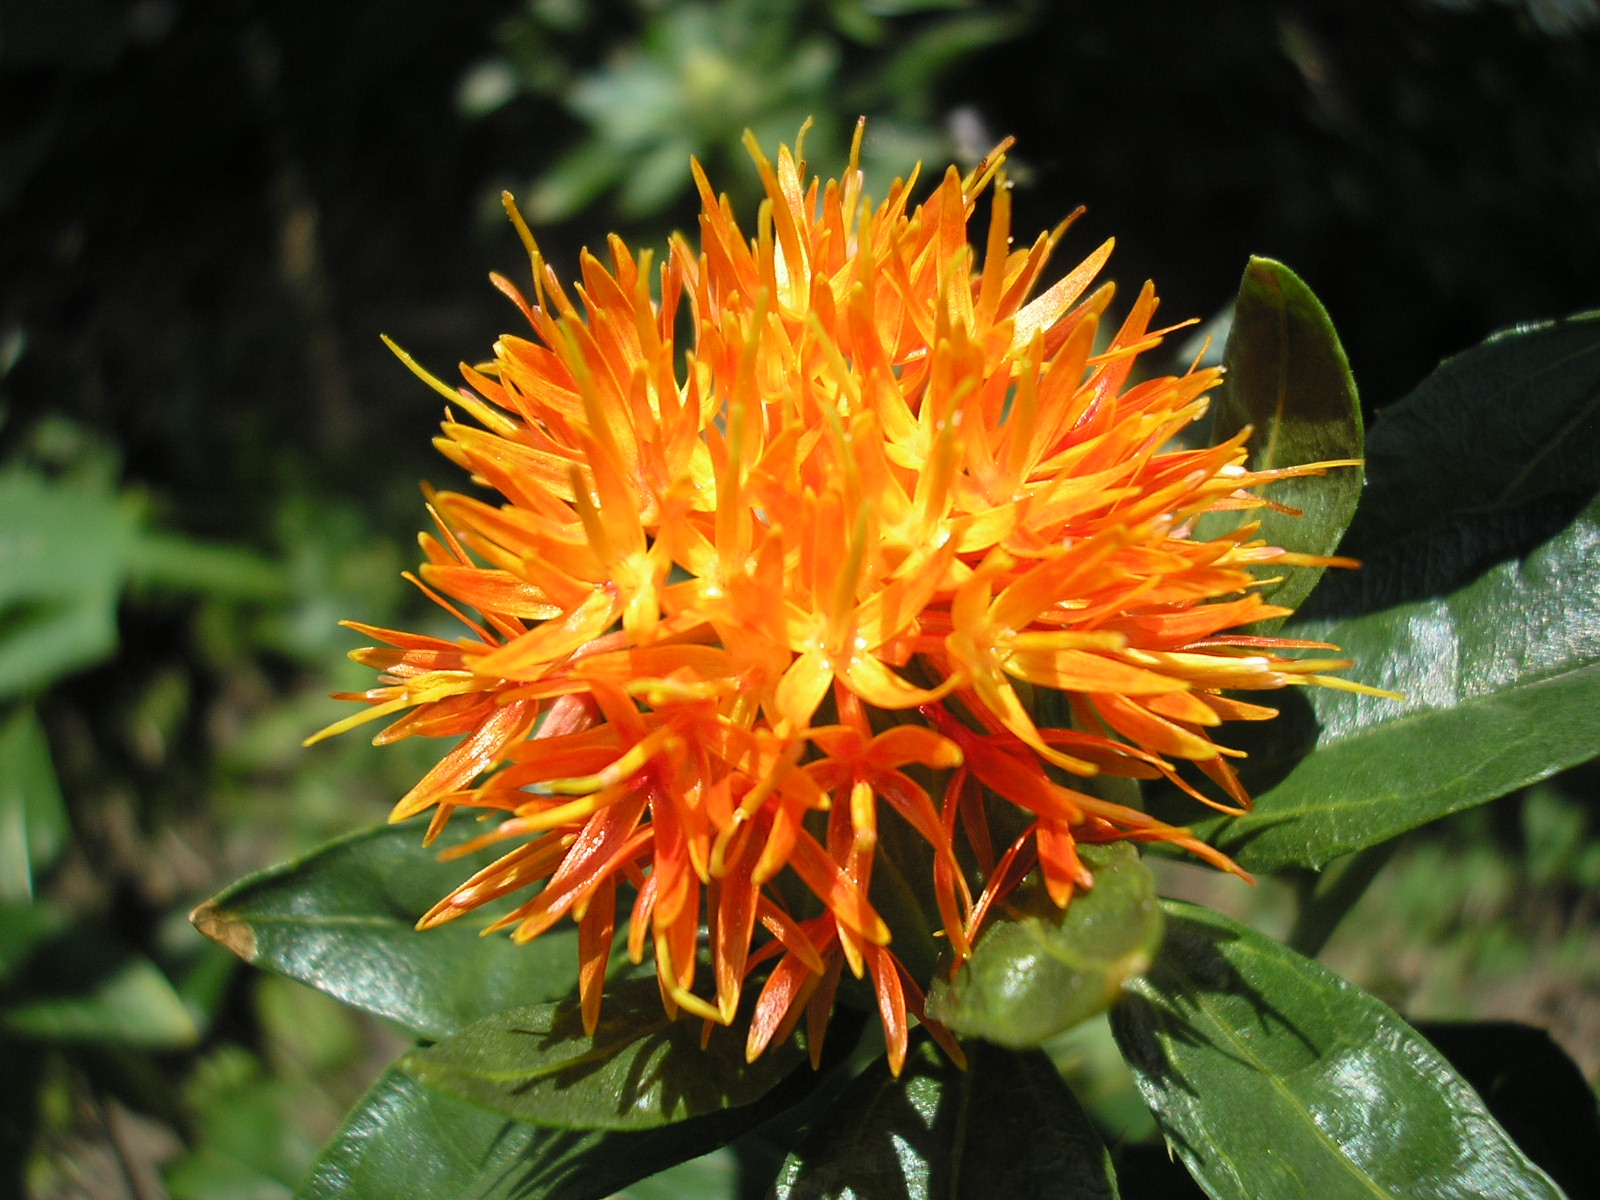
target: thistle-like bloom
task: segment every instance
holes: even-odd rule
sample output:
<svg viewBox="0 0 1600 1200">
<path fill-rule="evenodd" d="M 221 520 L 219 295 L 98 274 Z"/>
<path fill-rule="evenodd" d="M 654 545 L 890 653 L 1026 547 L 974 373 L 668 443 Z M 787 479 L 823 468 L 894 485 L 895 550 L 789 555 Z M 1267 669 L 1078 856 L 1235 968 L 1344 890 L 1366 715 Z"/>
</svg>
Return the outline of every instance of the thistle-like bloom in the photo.
<svg viewBox="0 0 1600 1200">
<path fill-rule="evenodd" d="M 1260 600 L 1250 566 L 1325 564 L 1253 541 L 1253 524 L 1209 541 L 1192 534 L 1201 513 L 1265 504 L 1248 490 L 1293 473 L 1247 471 L 1243 434 L 1209 449 L 1175 448 L 1174 437 L 1204 412 L 1216 369 L 1134 381 L 1137 356 L 1160 343 L 1148 284 L 1116 329 L 1106 323 L 1113 287 L 1091 289 L 1111 242 L 1034 296 L 1064 226 L 1015 251 L 999 151 L 965 178 L 952 167 L 921 206 L 911 206 L 915 175 L 874 208 L 862 198 L 858 135 L 844 179 L 819 184 L 785 147 L 774 164 L 749 143 L 767 195 L 750 238 L 699 169 L 700 249 L 678 236 L 659 269 L 612 238 L 608 265 L 585 252 L 579 284 L 566 291 L 507 202 L 533 261 L 533 301 L 499 278 L 535 335 L 500 339 L 491 365 L 461 368 L 468 386 L 454 391 L 411 366 L 450 400 L 438 448 L 499 499 L 430 494 L 438 535 L 424 535 L 419 585 L 471 631 L 459 641 L 353 625 L 382 644 L 353 655 L 384 673 L 365 712 L 326 731 L 402 713 L 376 740 L 422 735 L 462 739 L 393 810 L 396 820 L 434 809 L 431 838 L 458 807 L 506 815 L 463 851 L 503 843 L 509 851 L 442 900 L 419 924 L 431 927 L 514 892 L 523 902 L 494 924 L 526 942 L 570 916 L 580 927 L 582 1012 L 593 1029 L 621 905 L 635 962 L 651 947 L 665 1007 L 727 1025 L 759 981 L 747 1042 L 751 1058 L 806 1018 L 815 1055 L 844 968 L 871 981 L 897 1070 L 923 999 L 871 894 L 879 827 L 892 819 L 920 836 L 944 937 L 958 962 L 999 900 L 1035 869 L 1058 906 L 1093 883 L 1074 847 L 1117 839 L 1172 842 L 1230 871 L 1231 862 L 1184 831 L 1060 781 L 1104 775 L 1184 781 L 1175 764 L 1193 762 L 1234 811 L 1249 805 L 1215 729 L 1274 713 L 1222 693 L 1330 683 L 1339 659 L 1287 656 L 1305 644 L 1232 632 L 1286 612 Z M 983 254 L 968 246 L 967 224 L 983 191 L 993 195 Z M 989 823 L 995 802 L 1015 809 L 1015 821 Z"/>
</svg>

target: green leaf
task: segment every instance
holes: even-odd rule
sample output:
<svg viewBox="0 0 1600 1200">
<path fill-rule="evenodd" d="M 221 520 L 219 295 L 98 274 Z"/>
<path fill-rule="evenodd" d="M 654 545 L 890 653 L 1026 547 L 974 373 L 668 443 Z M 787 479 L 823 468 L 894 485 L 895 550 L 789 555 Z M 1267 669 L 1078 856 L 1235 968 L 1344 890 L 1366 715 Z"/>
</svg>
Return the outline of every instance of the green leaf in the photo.
<svg viewBox="0 0 1600 1200">
<path fill-rule="evenodd" d="M 867 1068 L 785 1162 L 774 1191 L 776 1200 L 821 1200 L 889 1196 L 912 1200 L 962 1196 L 963 1200 L 1099 1200 L 1118 1196 L 1106 1147 L 1045 1054 L 976 1044 L 969 1047 L 969 1070 L 960 1070 L 926 1040 L 915 1046 L 899 1079 L 894 1079 L 882 1058 Z"/>
<path fill-rule="evenodd" d="M 289 595 L 289 574 L 285 566 L 239 547 L 204 542 L 176 534 L 146 530 L 129 547 L 128 570 L 134 584 L 243 600 L 281 600 Z"/>
<path fill-rule="evenodd" d="M 1600 311 L 1506 331 L 1446 361 L 1403 400 L 1382 410 L 1367 441 L 1368 486 L 1341 550 L 1362 560 L 1360 571 L 1335 573 L 1315 599 L 1317 616 L 1346 616 L 1453 591 L 1497 563 L 1521 556 L 1559 532 L 1600 488 Z"/>
<path fill-rule="evenodd" d="M 67 921 L 54 908 L 43 904 L 22 904 L 0 901 L 0 987 L 11 985 L 14 972 L 19 975 L 33 955 L 50 939 L 59 935 Z"/>
<path fill-rule="evenodd" d="M 1161 955 L 1148 977 L 1133 983 L 1113 1011 L 1113 1027 L 1140 1088 L 1171 1145 L 1213 1200 L 1371 1200 L 1378 1198 L 1445 1200 L 1503 1196 L 1556 1199 L 1563 1194 L 1494 1121 L 1477 1095 L 1427 1042 L 1380 1001 L 1265 936 L 1203 908 L 1166 902 L 1170 929 Z"/>
<path fill-rule="evenodd" d="M 830 1081 L 830 1068 L 848 1056 L 862 1025 L 843 1028 L 836 1018 L 821 1071 L 802 1065 L 755 1103 L 640 1131 L 573 1130 L 545 1128 L 514 1121 L 440 1090 L 427 1087 L 396 1065 L 377 1080 L 324 1150 L 297 1195 L 299 1200 L 391 1200 L 395 1197 L 447 1197 L 458 1200 L 600 1200 L 637 1181 L 711 1151 L 800 1102 Z"/>
<path fill-rule="evenodd" d="M 21 707 L 0 722 L 0 901 L 26 901 L 32 898 L 35 874 L 52 863 L 69 836 L 69 824 L 44 731 L 31 707 Z"/>
<path fill-rule="evenodd" d="M 113 496 L 88 487 L 52 483 L 33 473 L 15 468 L 0 472 L 0 512 L 5 513 L 5 528 L 0 534 L 0 699 L 39 689 L 58 677 L 110 657 L 117 645 L 116 606 L 126 574 L 126 558 L 137 532 L 132 507 Z"/>
<path fill-rule="evenodd" d="M 571 1144 L 587 1135 L 558 1134 L 509 1121 L 422 1085 L 392 1066 L 379 1077 L 323 1150 L 296 1196 L 301 1200 L 390 1200 L 394 1197 L 457 1197 L 461 1200 L 508 1200 L 541 1195 L 529 1178 L 538 1174 L 537 1153 L 540 1146 L 561 1139 Z"/>
<path fill-rule="evenodd" d="M 730 1148 L 724 1147 L 709 1154 L 676 1164 L 655 1175 L 639 1180 L 617 1194 L 616 1200 L 735 1200 L 740 1195 L 739 1186 L 741 1164 Z"/>
<path fill-rule="evenodd" d="M 1581 1069 L 1544 1028 L 1509 1021 L 1423 1022 L 1416 1027 L 1478 1093 L 1501 1126 L 1571 1197 L 1593 1192 L 1594 1147 L 1600 1144 L 1600 1105 Z"/>
<path fill-rule="evenodd" d="M 1369 485 L 1343 549 L 1365 560 L 1362 570 L 1331 575 L 1284 634 L 1332 642 L 1355 662 L 1347 677 L 1404 694 L 1403 702 L 1310 687 L 1279 696 L 1280 719 L 1231 740 L 1252 754 L 1242 775 L 1257 799 L 1254 813 L 1238 820 L 1209 820 L 1196 825 L 1250 870 L 1316 866 L 1588 760 L 1600 749 L 1600 454 L 1600 317 L 1588 316 L 1500 336 L 1448 362 L 1409 398 L 1385 411 L 1369 438 Z"/>
<path fill-rule="evenodd" d="M 1600 746 L 1600 502 L 1559 535 L 1518 562 L 1502 563 L 1456 593 L 1342 621 L 1295 624 L 1292 633 L 1336 643 L 1356 664 L 1348 674 L 1368 683 L 1405 694 L 1404 702 L 1318 690 L 1308 697 L 1316 729 L 1314 746 L 1276 785 L 1257 795 L 1254 813 L 1223 825 L 1216 842 L 1250 869 L 1272 870 L 1291 863 L 1319 867 L 1335 857 L 1370 846 L 1429 821 L 1492 799 L 1592 757 Z M 1271 772 L 1279 764 L 1261 755 L 1260 768 Z"/>
<path fill-rule="evenodd" d="M 190 1114 L 186 1153 L 166 1165 L 162 1178 L 173 1200 L 271 1200 L 288 1197 L 313 1158 L 315 1148 L 300 1127 L 305 1110 L 318 1107 L 320 1084 L 291 1053 L 286 1059 L 302 1067 L 287 1078 L 270 1073 L 261 1062 L 237 1045 L 226 1043 L 197 1063 L 185 1086 L 184 1111 Z"/>
<path fill-rule="evenodd" d="M 524 946 L 514 945 L 508 936 L 479 936 L 491 919 L 480 910 L 441 927 L 418 933 L 414 924 L 431 906 L 493 857 L 489 853 L 441 863 L 437 852 L 476 831 L 456 825 L 447 829 L 433 849 L 421 846 L 426 821 L 376 827 L 329 843 L 300 859 L 244 879 L 197 909 L 190 918 L 201 931 L 247 961 L 308 984 L 350 1005 L 390 1019 L 426 1038 L 444 1038 L 482 1017 L 518 1003 L 556 998 L 575 988 L 578 962 L 575 929 L 557 929 Z"/>
<path fill-rule="evenodd" d="M 203 544 L 180 536 L 145 530 L 135 499 L 93 479 L 54 481 L 26 468 L 0 469 L 0 512 L 6 516 L 0 535 L 0 699 L 34 692 L 65 675 L 110 658 L 118 647 L 117 605 L 129 580 L 244 598 L 273 598 L 285 594 L 283 575 L 272 564 L 237 548 Z"/>
<path fill-rule="evenodd" d="M 585 1033 L 576 999 L 512 1009 L 484 1019 L 439 1044 L 411 1052 L 400 1061 L 401 1068 L 424 1083 L 516 1120 L 563 1128 L 638 1130 L 679 1122 L 690 1117 L 752 1104 L 768 1092 L 805 1057 L 795 1040 L 770 1049 L 753 1064 L 745 1061 L 743 1026 L 715 1027 L 702 1048 L 703 1020 L 686 1017 L 667 1018 L 655 978 L 633 978 L 608 984 L 598 1026 L 592 1037 Z"/>
<path fill-rule="evenodd" d="M 935 975 L 927 1000 L 927 1014 L 961 1036 L 977 1037 L 1015 1048 L 1033 1047 L 1108 1008 L 1127 979 L 1144 972 L 1158 949 L 1163 930 L 1153 879 L 1131 843 L 1119 842 L 1101 846 L 1079 845 L 1080 858 L 1096 877 L 1093 889 L 1076 895 L 1066 910 L 1058 909 L 1038 884 L 1017 894 L 1007 914 L 996 919 L 980 936 L 969 959 L 952 978 L 942 970 Z"/>
<path fill-rule="evenodd" d="M 1250 425 L 1255 428 L 1249 444 L 1251 470 L 1266 470 L 1363 457 L 1363 424 L 1357 391 L 1344 352 L 1327 313 L 1309 287 L 1286 266 L 1268 258 L 1252 257 L 1241 282 L 1225 352 L 1226 375 L 1214 401 L 1211 441 L 1215 445 Z M 1243 521 L 1260 521 L 1259 537 L 1272 545 L 1311 555 L 1332 555 L 1356 509 L 1363 485 L 1359 467 L 1332 468 L 1326 475 L 1290 479 L 1271 485 L 1263 493 L 1275 502 L 1301 511 L 1301 517 L 1264 509 L 1214 516 L 1210 522 L 1233 528 Z M 1262 573 L 1284 577 L 1260 591 L 1267 601 L 1294 609 L 1316 586 L 1322 569 L 1296 568 L 1286 572 L 1267 568 Z"/>
<path fill-rule="evenodd" d="M 92 1043 L 155 1049 L 181 1048 L 194 1044 L 199 1033 L 183 1002 L 155 964 L 107 941 L 103 936 L 87 928 L 65 928 L 32 942 L 20 956 L 0 993 L 0 1034 L 58 1043 Z M 49 927 L 34 925 L 34 935 Z"/>
</svg>

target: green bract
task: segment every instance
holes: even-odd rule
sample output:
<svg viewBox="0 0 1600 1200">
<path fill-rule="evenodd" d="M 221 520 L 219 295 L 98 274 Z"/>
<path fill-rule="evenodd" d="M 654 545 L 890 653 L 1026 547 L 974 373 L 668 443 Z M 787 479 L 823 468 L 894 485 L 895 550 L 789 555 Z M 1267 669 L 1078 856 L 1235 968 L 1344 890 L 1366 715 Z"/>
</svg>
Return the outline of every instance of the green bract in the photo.
<svg viewBox="0 0 1600 1200">
<path fill-rule="evenodd" d="M 1013 899 L 1009 912 L 992 923 L 981 936 L 970 959 L 951 977 L 941 970 L 929 992 L 928 1013 L 956 1033 L 1016 1048 L 1034 1047 L 1108 1008 L 1126 981 L 1147 970 L 1161 942 L 1162 920 L 1152 877 L 1129 842 L 1080 847 L 1080 857 L 1094 875 L 1094 888 L 1076 896 L 1066 910 L 1059 910 L 1039 888 Z"/>
</svg>

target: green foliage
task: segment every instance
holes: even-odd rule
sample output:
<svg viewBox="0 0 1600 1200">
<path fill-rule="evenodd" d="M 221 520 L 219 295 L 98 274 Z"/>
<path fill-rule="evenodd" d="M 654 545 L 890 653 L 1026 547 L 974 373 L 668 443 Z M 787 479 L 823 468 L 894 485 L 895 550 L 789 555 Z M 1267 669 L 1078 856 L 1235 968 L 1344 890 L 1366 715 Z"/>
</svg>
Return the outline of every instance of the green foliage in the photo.
<svg viewBox="0 0 1600 1200">
<path fill-rule="evenodd" d="M 444 1092 L 426 1087 L 396 1067 L 380 1077 L 324 1150 L 296 1196 L 301 1200 L 384 1200 L 396 1196 L 445 1196 L 476 1200 L 602 1200 L 630 1184 L 719 1146 L 766 1111 L 736 1110 L 638 1132 L 580 1131 L 545 1128 L 513 1121 Z"/>
<path fill-rule="evenodd" d="M 43 729 L 31 707 L 19 706 L 0 722 L 0 902 L 20 902 L 32 899 L 34 876 L 51 865 L 64 846 L 69 833 L 68 819 Z"/>
<path fill-rule="evenodd" d="M 920 159 L 943 154 L 944 139 L 930 122 L 937 86 L 976 52 L 1022 34 L 1028 22 L 1027 5 L 976 5 L 935 0 L 883 4 L 846 0 L 673 0 L 632 4 L 639 34 L 626 48 L 584 72 L 553 64 L 549 50 L 602 22 L 600 12 L 546 0 L 507 25 L 504 35 L 508 57 L 481 62 L 462 89 L 462 104 L 479 115 L 511 102 L 521 90 L 554 95 L 589 128 L 586 136 L 539 179 L 526 201 L 529 218 L 547 222 L 570 217 L 613 188 L 620 217 L 633 220 L 658 214 L 692 186 L 687 162 L 698 156 L 716 176 L 724 160 L 743 160 L 742 135 L 748 128 L 764 146 L 791 140 L 804 121 L 820 118 L 807 145 L 816 161 L 842 162 L 840 135 L 860 112 L 871 117 L 864 157 L 876 194 Z"/>
<path fill-rule="evenodd" d="M 792 1041 L 747 1064 L 742 1030 L 718 1027 L 702 1038 L 703 1020 L 664 1015 L 657 981 L 636 978 L 608 986 L 598 1026 L 586 1034 L 576 999 L 510 1009 L 486 1018 L 438 1044 L 414 1051 L 401 1060 L 400 1068 L 423 1083 L 513 1119 L 549 1127 L 622 1131 L 649 1129 L 756 1102 L 804 1060 L 804 1050 Z"/>
<path fill-rule="evenodd" d="M 1600 503 L 1591 499 L 1600 482 L 1600 318 L 1587 316 L 1500 335 L 1447 363 L 1412 395 L 1386 410 L 1369 438 L 1369 488 L 1343 547 L 1365 561 L 1347 580 L 1331 579 L 1284 634 L 1332 642 L 1354 661 L 1360 681 L 1402 694 L 1400 701 L 1327 690 L 1284 697 L 1264 744 L 1251 747 L 1256 810 L 1238 821 L 1207 823 L 1221 846 L 1251 869 L 1323 865 L 1339 855 L 1373 845 L 1438 817 L 1481 803 L 1592 757 L 1600 739 Z"/>
<path fill-rule="evenodd" d="M 308 1101 L 303 1088 L 288 1080 L 273 1077 L 258 1060 L 237 1046 L 221 1049 L 200 1063 L 190 1083 L 188 1099 L 199 1118 L 195 1149 L 169 1168 L 164 1181 L 175 1200 L 217 1200 L 231 1196 L 288 1197 L 315 1149 L 285 1119 L 292 1106 Z"/>
<path fill-rule="evenodd" d="M 1074 898 L 1067 910 L 1058 909 L 1038 884 L 1013 899 L 1010 911 L 989 926 L 970 957 L 951 978 L 946 971 L 937 972 L 928 997 L 928 1015 L 956 1033 L 1015 1048 L 1031 1048 L 1107 1009 L 1128 979 L 1144 974 L 1161 943 L 1162 925 L 1153 878 L 1130 843 L 1115 843 L 1104 846 L 1082 846 L 1079 857 L 1094 875 L 1094 888 Z"/>
<path fill-rule="evenodd" d="M 1025 1196 L 1042 1200 L 1115 1200 L 1117 1190 L 1105 1145 L 1049 1060 L 1038 1050 L 1019 1052 L 973 1042 L 967 1069 L 958 1068 L 926 1040 L 914 1050 L 898 1080 L 881 1060 L 865 1070 L 785 1161 L 774 1189 L 775 1200 L 844 1200 L 849 1197 L 892 1196 L 913 1200 L 950 1196 L 987 1200 Z"/>
<path fill-rule="evenodd" d="M 1213 1200 L 1291 1200 L 1311 1194 L 1328 1197 L 1461 1198 L 1495 1195 L 1555 1198 L 1563 1194 L 1514 1144 L 1485 1109 L 1479 1097 L 1425 1040 L 1379 1001 L 1270 939 L 1204 908 L 1168 903 L 1169 935 L 1162 954 L 1148 977 L 1133 983 L 1113 1014 L 1113 1029 L 1167 1140 Z"/>
<path fill-rule="evenodd" d="M 116 605 L 127 577 L 129 556 L 137 534 L 136 518 L 127 504 L 98 490 L 51 483 L 37 474 L 13 468 L 0 474 L 0 510 L 7 514 L 6 544 L 0 550 L 0 698 L 26 694 L 63 675 L 109 657 L 116 649 Z"/>
<path fill-rule="evenodd" d="M 8 932 L 0 946 L 0 1035 L 54 1044 L 90 1043 L 134 1047 L 167 1049 L 191 1045 L 199 1036 L 192 1017 L 170 983 L 154 963 L 120 946 L 95 929 L 68 926 L 47 909 L 28 907 L 3 911 Z"/>
<path fill-rule="evenodd" d="M 321 989 L 341 1001 L 397 1023 L 423 1037 L 440 1039 L 512 1005 L 559 998 L 577 986 L 576 930 L 557 931 L 527 947 L 514 946 L 507 935 L 480 937 L 487 920 L 482 911 L 419 936 L 414 927 L 418 917 L 493 856 L 485 854 L 447 861 L 420 846 L 426 821 L 371 828 L 331 843 L 302 858 L 242 880 L 196 911 L 192 920 L 207 934 L 252 963 Z M 447 831 L 437 845 L 440 851 L 464 840 L 466 833 L 459 825 Z"/>
<path fill-rule="evenodd" d="M 1261 471 L 1362 458 L 1363 422 L 1356 387 L 1332 322 L 1310 288 L 1287 267 L 1270 259 L 1252 258 L 1241 282 L 1225 350 L 1226 375 L 1214 401 L 1211 441 L 1216 445 L 1250 426 L 1250 469 Z M 1343 466 L 1324 477 L 1292 478 L 1270 486 L 1263 494 L 1293 512 L 1250 510 L 1238 517 L 1259 523 L 1258 537 L 1266 543 L 1303 554 L 1326 556 L 1335 552 L 1363 491 L 1359 467 Z M 1323 569 L 1274 570 L 1270 565 L 1257 570 L 1278 580 L 1260 590 L 1265 601 L 1295 609 L 1318 585 Z M 1221 524 L 1229 514 L 1218 514 L 1209 519 Z"/>
<path fill-rule="evenodd" d="M 53 481 L 34 471 L 13 466 L 0 470 L 0 511 L 6 514 L 7 529 L 0 543 L 0 700 L 28 694 L 63 676 L 108 658 L 117 648 L 116 609 L 124 588 L 130 583 L 263 599 L 281 595 L 281 582 L 269 562 L 236 549 L 210 546 L 148 529 L 133 495 L 115 493 L 94 477 Z"/>
</svg>

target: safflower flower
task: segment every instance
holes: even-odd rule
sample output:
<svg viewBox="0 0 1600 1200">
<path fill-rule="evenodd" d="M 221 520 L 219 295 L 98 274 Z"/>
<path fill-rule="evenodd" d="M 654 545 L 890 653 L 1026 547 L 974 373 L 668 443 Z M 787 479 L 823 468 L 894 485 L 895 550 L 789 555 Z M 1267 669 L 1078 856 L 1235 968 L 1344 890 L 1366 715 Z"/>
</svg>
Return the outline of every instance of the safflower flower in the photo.
<svg viewBox="0 0 1600 1200">
<path fill-rule="evenodd" d="M 1254 524 L 1208 540 L 1193 534 L 1202 513 L 1267 504 L 1253 488 L 1343 463 L 1251 472 L 1243 433 L 1213 447 L 1183 448 L 1174 438 L 1204 414 L 1218 369 L 1134 381 L 1137 358 L 1161 343 L 1150 284 L 1111 329 L 1112 284 L 1093 287 L 1112 242 L 1034 296 L 1066 225 L 1013 250 L 1003 146 L 964 178 L 952 166 L 922 204 L 912 205 L 916 173 L 874 207 L 862 197 L 859 128 L 841 180 L 808 179 L 799 141 L 772 161 L 746 136 L 766 193 L 752 239 L 694 164 L 702 206 L 699 250 L 677 235 L 660 266 L 611 237 L 607 263 L 585 251 L 569 295 L 507 196 L 507 209 L 532 258 L 533 300 L 496 276 L 535 336 L 504 336 L 454 390 L 395 352 L 449 402 L 437 447 L 500 500 L 428 492 L 437 534 L 424 534 L 418 586 L 471 632 L 456 640 L 348 623 L 378 643 L 351 656 L 383 673 L 361 712 L 317 736 L 399 714 L 375 741 L 452 736 L 461 740 L 393 809 L 394 821 L 432 810 L 430 842 L 459 807 L 505 817 L 452 853 L 510 847 L 421 918 L 424 929 L 516 892 L 528 896 L 492 925 L 524 943 L 569 917 L 579 925 L 581 1014 L 593 1031 L 622 904 L 634 962 L 650 947 L 665 1009 L 732 1024 L 751 978 L 761 981 L 746 1041 L 751 1060 L 806 1019 L 814 1061 L 844 969 L 871 982 L 896 1073 L 925 1000 L 871 894 L 880 824 L 890 812 L 925 841 L 942 932 L 959 964 L 999 903 L 1035 869 L 1057 906 L 1094 883 L 1075 846 L 1121 839 L 1175 844 L 1229 872 L 1236 866 L 1190 834 L 1062 779 L 1165 777 L 1213 807 L 1243 812 L 1250 802 L 1214 732 L 1227 721 L 1269 719 L 1275 711 L 1222 694 L 1303 685 L 1346 686 L 1325 646 L 1238 632 L 1288 611 L 1263 602 L 1250 567 L 1330 564 L 1252 540 Z M 985 796 L 1014 807 L 1021 832 L 994 844 Z M 993 195 L 981 261 L 966 230 L 983 192 Z M 1190 761 L 1219 788 L 1205 796 L 1177 771 Z M 1041 722 L 1035 697 L 1050 693 L 1058 719 Z M 959 1059 L 955 1040 L 932 1023 L 929 1030 Z"/>
</svg>

